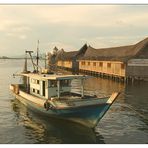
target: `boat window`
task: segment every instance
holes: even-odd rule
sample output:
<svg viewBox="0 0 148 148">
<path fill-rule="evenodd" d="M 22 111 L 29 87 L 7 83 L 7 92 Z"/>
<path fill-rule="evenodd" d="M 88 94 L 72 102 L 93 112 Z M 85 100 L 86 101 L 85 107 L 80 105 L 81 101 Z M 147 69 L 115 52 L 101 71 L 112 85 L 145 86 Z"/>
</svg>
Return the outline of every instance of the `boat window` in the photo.
<svg viewBox="0 0 148 148">
<path fill-rule="evenodd" d="M 60 86 L 67 87 L 69 87 L 71 83 L 71 81 L 69 80 L 61 80 L 60 82 Z"/>
<path fill-rule="evenodd" d="M 39 84 L 39 80 L 33 79 L 31 79 L 31 83 L 35 84 Z"/>
<path fill-rule="evenodd" d="M 57 81 L 53 80 L 50 80 L 48 84 L 49 87 L 57 87 Z"/>
</svg>

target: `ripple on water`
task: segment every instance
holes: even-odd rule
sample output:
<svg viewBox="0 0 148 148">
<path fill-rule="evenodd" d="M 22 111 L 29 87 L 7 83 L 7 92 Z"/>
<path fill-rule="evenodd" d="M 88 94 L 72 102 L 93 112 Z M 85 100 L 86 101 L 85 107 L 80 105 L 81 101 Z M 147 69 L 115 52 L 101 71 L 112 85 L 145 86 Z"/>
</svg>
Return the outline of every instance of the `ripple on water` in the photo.
<svg viewBox="0 0 148 148">
<path fill-rule="evenodd" d="M 45 119 L 41 116 L 37 115 L 30 111 L 18 101 L 13 97 L 9 90 L 9 84 L 20 81 L 20 78 L 16 79 L 13 79 L 12 74 L 22 69 L 23 60 L 7 60 L 2 63 L 0 59 L 0 68 L 2 72 L 0 74 L 0 117 L 0 143 L 147 143 L 148 135 L 148 92 L 147 94 L 148 83 L 143 83 L 131 85 L 126 85 L 122 83 L 114 82 L 110 80 L 98 78 L 92 78 L 85 83 L 86 91 L 91 94 L 93 90 L 100 97 L 104 96 L 109 95 L 114 91 L 120 91 L 122 92 L 116 101 L 105 115 L 98 124 L 94 131 L 85 128 L 71 123 L 52 119 L 48 118 Z M 78 90 L 79 82 L 74 83 L 76 89 Z"/>
<path fill-rule="evenodd" d="M 139 129 L 144 127 L 147 128 L 147 124 L 146 124 L 140 120 L 139 119 L 137 114 L 131 110 L 122 110 L 120 107 L 118 111 L 116 107 L 116 112 L 113 112 L 114 108 L 113 106 L 112 108 L 99 123 L 95 130 L 103 135 L 106 140 L 107 143 L 147 143 L 147 140 L 148 134 L 145 129 L 145 131 L 140 131 Z"/>
</svg>

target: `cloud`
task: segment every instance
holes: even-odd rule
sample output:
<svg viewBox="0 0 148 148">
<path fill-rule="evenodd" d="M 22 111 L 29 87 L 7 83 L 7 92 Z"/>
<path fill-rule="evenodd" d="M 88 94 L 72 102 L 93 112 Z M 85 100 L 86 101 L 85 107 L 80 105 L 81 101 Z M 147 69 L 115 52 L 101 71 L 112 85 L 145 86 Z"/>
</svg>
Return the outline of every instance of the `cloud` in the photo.
<svg viewBox="0 0 148 148">
<path fill-rule="evenodd" d="M 25 33 L 29 30 L 31 30 L 29 28 L 25 27 L 21 26 L 23 27 L 18 27 L 14 26 L 16 27 L 12 28 L 5 33 L 5 34 L 7 37 L 11 37 L 24 40 L 25 38 L 26 40 L 27 36 Z M 8 31 L 9 31 L 9 32 L 8 33 Z"/>
<path fill-rule="evenodd" d="M 45 46 L 49 48 L 50 50 L 51 52 L 52 50 L 55 46 L 60 50 L 61 49 L 63 49 L 67 51 L 75 50 L 77 49 L 73 46 L 67 43 L 59 42 L 48 42 L 46 43 L 42 43 L 41 46 Z"/>
<path fill-rule="evenodd" d="M 27 38 L 26 35 L 20 35 L 19 38 L 22 39 L 26 39 Z"/>
<path fill-rule="evenodd" d="M 9 33 L 7 33 L 6 35 L 7 37 L 11 37 L 24 40 L 25 39 L 28 37 L 24 34 L 19 35 L 21 34 Z"/>
<path fill-rule="evenodd" d="M 6 20 L 8 19 L 1 19 L 0 27 L 0 31 L 6 31 L 10 29 L 12 29 L 10 28 L 16 25 L 18 25 L 18 22 L 10 19 Z"/>
<path fill-rule="evenodd" d="M 133 25 L 147 26 L 148 25 L 148 21 L 147 17 L 148 11 L 141 11 L 143 7 L 139 7 L 135 10 L 130 10 L 131 7 L 128 8 L 126 13 L 124 10 L 124 6 L 126 10 L 126 6 L 112 5 L 65 5 L 67 6 L 59 5 L 54 5 L 50 6 L 46 5 L 48 6 L 38 6 L 33 8 L 30 13 L 31 13 L 37 16 L 34 18 L 41 20 L 39 23 L 45 22 L 49 24 L 61 25 L 70 26 L 82 26 L 101 27 L 109 27 L 107 26 L 114 27 L 130 27 Z M 139 23 L 143 21 L 143 24 Z"/>
<path fill-rule="evenodd" d="M 28 26 L 17 25 L 13 27 L 11 31 L 20 33 L 24 32 L 31 31 L 31 28 Z"/>
<path fill-rule="evenodd" d="M 147 17 L 148 11 L 148 5 L 144 6 L 126 5 L 0 5 L 0 16 L 1 20 L 0 27 L 0 45 L 3 47 L 7 46 L 8 51 L 14 49 L 22 49 L 22 47 L 28 49 L 33 49 L 36 47 L 35 45 L 38 38 L 42 40 L 41 44 L 41 48 L 49 50 L 53 49 L 56 45 L 59 49 L 63 48 L 66 50 L 74 50 L 79 48 L 86 42 L 96 48 L 125 45 L 135 43 L 148 35 L 147 27 L 148 25 L 148 21 Z M 0 50 L 0 53 L 5 52 L 5 51 Z M 20 50 L 17 51 L 20 52 Z"/>
<path fill-rule="evenodd" d="M 140 36 L 136 35 L 138 36 L 127 36 L 129 37 L 125 36 L 100 36 L 92 38 L 83 38 L 79 40 L 85 41 L 88 45 L 90 45 L 95 48 L 105 48 L 110 47 L 123 46 L 135 44 L 141 40 L 143 40 L 146 36 L 145 37 L 138 35 Z"/>
<path fill-rule="evenodd" d="M 26 39 L 27 35 L 25 35 L 26 33 L 31 31 L 31 28 L 28 26 L 24 26 L 23 27 L 24 23 L 17 21 L 7 20 L 5 20 L 1 22 L 0 25 L 0 32 L 2 32 L 6 34 L 4 35 L 8 37 L 12 37 L 15 38 L 13 37 L 20 39 Z"/>
<path fill-rule="evenodd" d="M 33 5 L 32 7 L 30 6 L 21 6 L 21 8 L 20 10 L 19 8 L 20 13 L 24 14 L 24 10 L 26 13 L 27 18 L 28 16 L 28 20 L 30 23 L 32 20 L 37 21 L 38 24 L 46 23 L 50 24 L 64 24 L 81 26 L 82 25 L 92 25 L 95 23 L 99 22 L 99 20 L 98 18 L 103 15 L 103 17 L 105 17 L 112 13 L 116 12 L 118 6 L 114 5 L 73 5 Z M 18 9 L 17 7 L 12 8 L 14 9 Z M 25 19 L 27 20 L 26 18 L 23 19 Z M 92 22 L 93 20 L 93 24 Z"/>
<path fill-rule="evenodd" d="M 140 10 L 144 7 L 138 7 L 135 12 L 135 10 L 129 10 L 135 6 L 132 7 L 116 5 L 26 5 L 28 6 L 22 5 L 18 6 L 13 5 L 15 6 L 3 6 L 0 10 L 1 13 L 0 16 L 2 20 L 0 26 L 0 30 L 5 29 L 3 28 L 7 27 L 6 29 L 10 26 L 14 27 L 16 25 L 29 25 L 33 27 L 35 25 L 44 24 L 48 24 L 49 26 L 53 24 L 57 25 L 74 26 L 84 26 L 97 27 L 104 28 L 109 26 L 116 27 L 129 27 L 134 24 L 135 25 L 143 25 L 147 26 L 148 24 L 147 15 L 148 11 L 142 11 Z M 124 10 L 125 8 L 127 11 L 126 13 Z M 139 23 L 143 21 L 143 24 Z"/>
</svg>

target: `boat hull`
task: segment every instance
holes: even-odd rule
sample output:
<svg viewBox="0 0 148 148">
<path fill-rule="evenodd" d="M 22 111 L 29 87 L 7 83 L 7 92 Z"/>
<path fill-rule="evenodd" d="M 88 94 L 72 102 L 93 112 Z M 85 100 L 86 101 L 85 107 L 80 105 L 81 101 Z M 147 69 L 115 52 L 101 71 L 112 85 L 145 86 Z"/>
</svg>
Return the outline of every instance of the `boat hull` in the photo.
<svg viewBox="0 0 148 148">
<path fill-rule="evenodd" d="M 92 128 L 94 128 L 99 121 L 104 115 L 115 100 L 117 97 L 119 93 L 113 93 L 110 97 L 101 99 L 96 98 L 86 99 L 82 99 L 70 101 L 58 101 L 54 100 L 49 102 L 52 103 L 53 103 L 53 107 L 47 108 L 45 108 L 45 102 L 47 102 L 47 100 L 42 98 L 37 97 L 18 89 L 18 85 L 11 85 L 10 88 L 14 94 L 17 99 L 29 108 L 36 112 L 42 113 L 45 116 L 63 119 L 66 120 L 68 120 L 79 123 L 85 126 Z"/>
<path fill-rule="evenodd" d="M 58 118 L 66 120 L 71 120 L 69 121 L 75 122 L 90 128 L 94 128 L 109 108 L 112 105 L 107 103 L 105 104 L 94 105 L 83 107 L 74 108 L 62 109 L 52 109 L 46 110 L 43 106 L 39 106 L 34 103 L 26 98 L 23 97 L 17 94 L 15 94 L 16 98 L 25 105 L 32 110 L 43 114 L 44 115 L 50 117 Z"/>
</svg>

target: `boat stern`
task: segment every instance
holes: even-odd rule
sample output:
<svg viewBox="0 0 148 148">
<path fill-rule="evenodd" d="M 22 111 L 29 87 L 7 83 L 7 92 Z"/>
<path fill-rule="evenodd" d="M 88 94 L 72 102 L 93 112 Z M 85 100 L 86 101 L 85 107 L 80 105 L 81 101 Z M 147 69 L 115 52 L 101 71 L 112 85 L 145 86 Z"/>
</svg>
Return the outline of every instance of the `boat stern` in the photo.
<svg viewBox="0 0 148 148">
<path fill-rule="evenodd" d="M 18 94 L 19 94 L 19 84 L 10 84 L 9 88 L 13 93 Z"/>
</svg>

